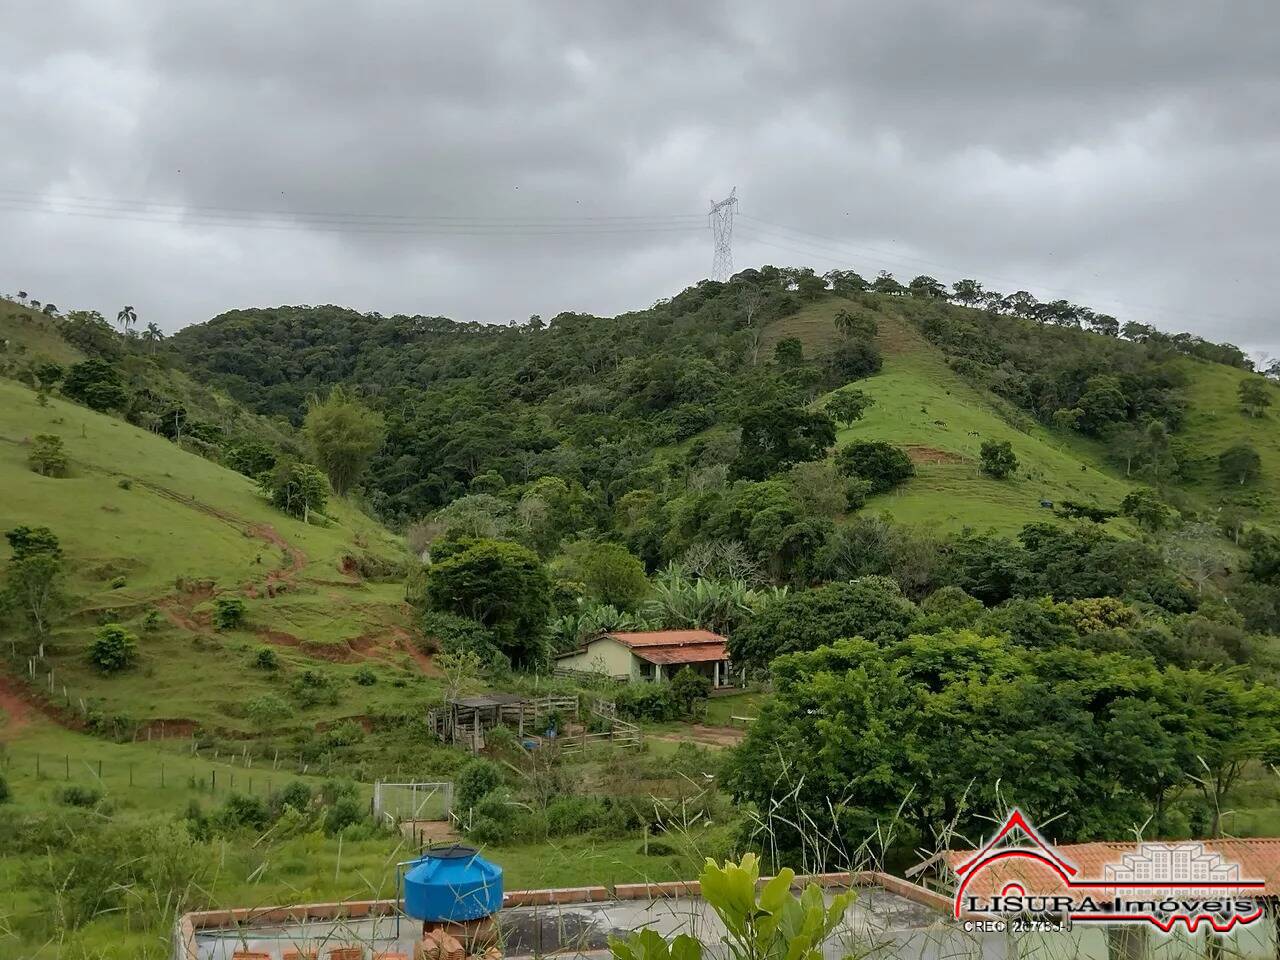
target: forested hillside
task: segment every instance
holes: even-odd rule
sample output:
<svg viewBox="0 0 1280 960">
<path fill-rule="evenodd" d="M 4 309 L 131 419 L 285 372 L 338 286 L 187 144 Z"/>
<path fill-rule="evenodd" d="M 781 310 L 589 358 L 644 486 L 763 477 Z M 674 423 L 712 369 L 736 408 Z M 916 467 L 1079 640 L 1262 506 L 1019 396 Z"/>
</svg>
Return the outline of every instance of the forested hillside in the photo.
<svg viewBox="0 0 1280 960">
<path fill-rule="evenodd" d="M 163 340 L 96 316 L 0 302 L 1 625 L 0 736 L 17 772 L 0 776 L 0 804 L 13 792 L 15 849 L 36 886 L 81 905 L 55 921 L 24 893 L 12 942 L 85 944 L 99 927 L 126 938 L 89 956 L 167 955 L 172 906 L 375 894 L 389 889 L 404 841 L 366 814 L 373 779 L 459 780 L 459 830 L 532 887 L 652 878 L 655 865 L 685 877 L 706 853 L 761 852 L 783 866 L 814 846 L 859 850 L 872 835 L 893 837 L 876 856 L 903 865 L 956 830 L 978 836 L 995 812 L 1017 803 L 1064 840 L 1274 833 L 1280 741 L 1280 553 L 1275 385 L 1233 348 L 1119 323 L 1081 308 L 935 283 L 764 268 L 691 288 L 646 310 L 608 318 L 569 314 L 504 328 L 313 306 L 234 311 Z M 580 753 L 494 729 L 480 759 L 438 741 L 423 719 L 447 697 L 493 689 L 605 703 L 618 715 L 575 717 Z M 554 676 L 557 658 L 608 631 L 681 629 L 723 633 L 739 693 L 708 700 L 716 675 L 669 669 L 655 682 L 620 684 L 601 669 Z M 129 896 L 85 871 L 84 836 L 110 875 L 134 870 L 169 892 L 122 922 Z M 635 723 L 647 738 L 641 753 L 587 751 L 586 737 Z M 163 758 L 145 802 L 133 800 L 134 762 Z M 181 848 L 182 883 L 158 871 Z M 49 783 L 47 753 L 61 754 L 63 781 Z M 337 866 L 360 857 L 355 880 Z"/>
</svg>

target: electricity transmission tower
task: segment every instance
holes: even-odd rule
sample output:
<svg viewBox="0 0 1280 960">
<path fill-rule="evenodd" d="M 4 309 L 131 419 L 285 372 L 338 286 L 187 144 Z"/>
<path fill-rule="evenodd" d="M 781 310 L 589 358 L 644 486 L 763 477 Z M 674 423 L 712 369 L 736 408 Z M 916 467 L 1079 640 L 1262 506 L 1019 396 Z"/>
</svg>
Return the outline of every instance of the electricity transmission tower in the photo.
<svg viewBox="0 0 1280 960">
<path fill-rule="evenodd" d="M 735 186 L 728 197 L 720 201 L 712 201 L 709 216 L 713 234 L 714 253 L 712 273 L 712 279 L 719 281 L 727 281 L 733 273 L 732 242 L 733 219 L 737 202 Z"/>
</svg>

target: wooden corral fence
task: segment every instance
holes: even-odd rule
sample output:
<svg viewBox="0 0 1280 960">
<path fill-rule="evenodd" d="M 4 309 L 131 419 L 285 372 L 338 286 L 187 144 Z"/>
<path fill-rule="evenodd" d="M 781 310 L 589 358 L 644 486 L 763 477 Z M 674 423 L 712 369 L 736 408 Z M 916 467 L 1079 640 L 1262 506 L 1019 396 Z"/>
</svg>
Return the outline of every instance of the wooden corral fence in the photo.
<svg viewBox="0 0 1280 960">
<path fill-rule="evenodd" d="M 585 727 L 581 733 L 564 736 L 557 739 L 560 750 L 566 753 L 582 752 L 590 745 L 607 743 L 613 746 L 628 747 L 640 747 L 643 742 L 643 732 L 637 725 L 616 718 L 616 707 L 611 716 L 600 711 L 597 715 L 609 721 L 610 729 L 604 732 L 588 733 Z"/>
<path fill-rule="evenodd" d="M 476 753 L 485 747 L 485 734 L 499 725 L 514 730 L 520 739 L 536 738 L 545 731 L 545 720 L 554 714 L 576 721 L 580 719 L 582 706 L 578 695 L 552 695 L 528 699 L 506 694 L 490 694 L 447 701 L 443 707 L 427 711 L 427 725 L 443 743 L 458 745 Z"/>
</svg>

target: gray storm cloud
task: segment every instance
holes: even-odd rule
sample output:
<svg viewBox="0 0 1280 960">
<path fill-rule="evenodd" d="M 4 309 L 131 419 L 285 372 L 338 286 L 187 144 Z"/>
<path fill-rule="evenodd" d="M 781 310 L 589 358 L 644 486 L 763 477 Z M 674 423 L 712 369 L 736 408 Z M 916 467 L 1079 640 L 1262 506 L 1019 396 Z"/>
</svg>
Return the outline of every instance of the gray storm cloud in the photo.
<svg viewBox="0 0 1280 960">
<path fill-rule="evenodd" d="M 1120 3 L 1013 2 L 856 4 L 676 3 L 260 3 L 0 2 L 0 115 L 9 148 L 0 155 L 0 288 L 25 288 L 46 301 L 113 311 L 125 301 L 170 330 L 240 305 L 334 302 L 385 313 L 415 312 L 495 322 L 570 309 L 606 314 L 644 306 L 709 273 L 711 236 L 698 214 L 735 184 L 742 199 L 734 246 L 737 266 L 771 263 L 977 278 L 994 287 L 1064 297 L 1128 318 L 1280 353 L 1270 280 L 1280 202 L 1280 8 L 1264 2 L 1208 5 L 1155 0 Z"/>
</svg>

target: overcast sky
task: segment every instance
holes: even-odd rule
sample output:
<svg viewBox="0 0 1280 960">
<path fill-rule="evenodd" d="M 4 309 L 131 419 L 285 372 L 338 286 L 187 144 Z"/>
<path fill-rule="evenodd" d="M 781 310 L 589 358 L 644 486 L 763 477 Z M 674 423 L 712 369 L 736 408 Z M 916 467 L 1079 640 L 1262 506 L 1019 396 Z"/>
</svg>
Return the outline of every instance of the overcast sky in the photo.
<svg viewBox="0 0 1280 960">
<path fill-rule="evenodd" d="M 169 331 L 239 306 L 315 303 L 499 322 L 569 309 L 605 314 L 646 306 L 711 273 L 707 204 L 736 186 L 741 200 L 732 249 L 736 268 L 768 263 L 979 279 L 996 288 L 1071 299 L 1120 316 L 1280 354 L 1275 285 L 1280 188 L 1280 7 L 1272 0 L 1210 4 L 1189 0 L 955 0 L 854 3 L 655 2 L 269 2 L 0 0 L 0 289 L 112 315 L 125 302 Z"/>
</svg>

